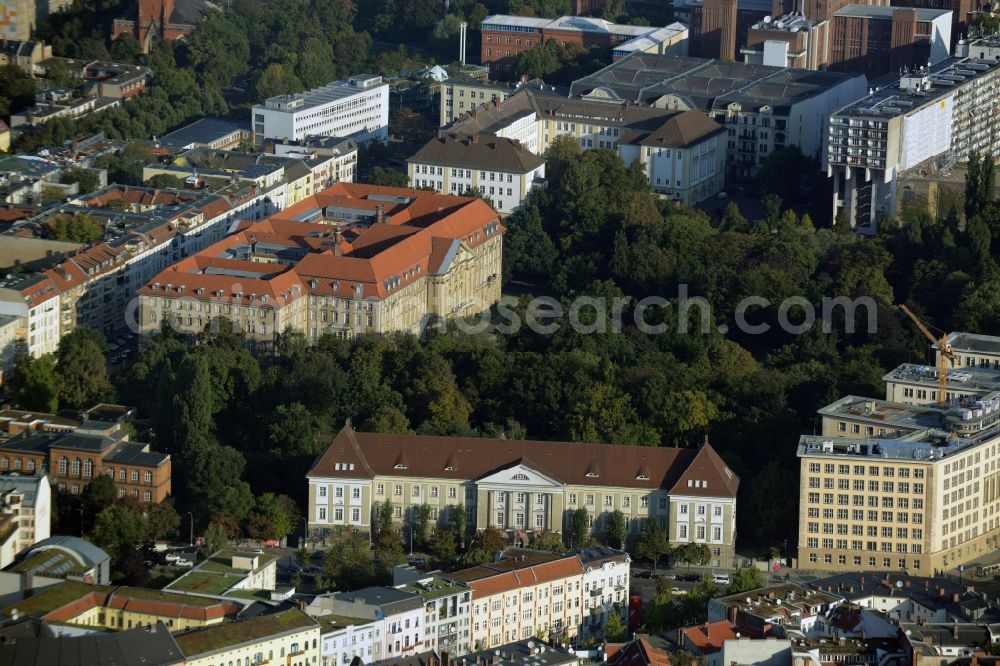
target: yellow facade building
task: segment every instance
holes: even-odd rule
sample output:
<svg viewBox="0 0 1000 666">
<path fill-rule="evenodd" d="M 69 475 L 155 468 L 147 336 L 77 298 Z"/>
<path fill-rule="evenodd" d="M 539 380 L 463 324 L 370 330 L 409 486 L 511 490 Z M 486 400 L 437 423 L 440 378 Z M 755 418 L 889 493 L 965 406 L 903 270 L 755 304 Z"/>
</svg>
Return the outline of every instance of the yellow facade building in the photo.
<svg viewBox="0 0 1000 666">
<path fill-rule="evenodd" d="M 270 344 L 285 329 L 301 331 L 313 345 L 324 333 L 346 338 L 368 333 L 410 332 L 418 334 L 445 321 L 486 311 L 499 300 L 503 228 L 496 213 L 480 199 L 440 195 L 423 191 L 346 183 L 340 183 L 260 222 L 248 226 L 168 268 L 139 290 L 139 318 L 141 330 L 155 333 L 166 320 L 182 333 L 200 333 L 209 323 L 227 320 L 256 344 Z"/>
<path fill-rule="evenodd" d="M 593 532 L 602 533 L 612 512 L 622 511 L 630 533 L 637 536 L 646 520 L 658 520 L 669 533 L 672 544 L 703 543 L 710 549 L 712 566 L 731 566 L 734 555 L 736 499 L 739 480 L 709 444 L 692 449 L 476 438 L 411 436 L 357 432 L 347 425 L 334 439 L 306 476 L 309 485 L 308 528 L 315 539 L 340 526 L 369 531 L 387 501 L 395 519 L 402 521 L 427 504 L 432 521 L 445 524 L 456 510 L 465 510 L 470 530 L 494 528 L 503 530 L 516 540 L 525 541 L 531 534 L 544 531 L 563 532 L 574 512 L 585 508 Z"/>
</svg>

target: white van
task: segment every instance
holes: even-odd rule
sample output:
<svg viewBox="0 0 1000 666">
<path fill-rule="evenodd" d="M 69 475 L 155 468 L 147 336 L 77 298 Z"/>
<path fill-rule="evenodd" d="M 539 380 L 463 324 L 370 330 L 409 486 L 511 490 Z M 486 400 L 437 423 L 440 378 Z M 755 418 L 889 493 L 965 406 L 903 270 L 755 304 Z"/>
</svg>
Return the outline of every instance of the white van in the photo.
<svg viewBox="0 0 1000 666">
<path fill-rule="evenodd" d="M 713 574 L 712 579 L 713 577 L 714 582 L 720 585 L 730 585 L 730 576 L 727 574 Z"/>
</svg>

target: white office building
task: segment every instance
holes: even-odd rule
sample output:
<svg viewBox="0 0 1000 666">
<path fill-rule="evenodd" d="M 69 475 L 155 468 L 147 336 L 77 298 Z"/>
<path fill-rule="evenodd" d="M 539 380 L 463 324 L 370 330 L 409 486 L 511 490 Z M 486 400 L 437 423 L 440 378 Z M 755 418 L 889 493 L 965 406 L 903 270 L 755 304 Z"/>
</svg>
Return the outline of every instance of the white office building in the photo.
<svg viewBox="0 0 1000 666">
<path fill-rule="evenodd" d="M 345 81 L 339 81 L 302 93 L 272 97 L 253 108 L 253 129 L 257 141 L 269 139 L 297 141 L 316 136 L 349 137 L 360 145 L 375 141 L 386 142 L 388 137 L 389 87 L 379 76 L 360 75 Z"/>
</svg>

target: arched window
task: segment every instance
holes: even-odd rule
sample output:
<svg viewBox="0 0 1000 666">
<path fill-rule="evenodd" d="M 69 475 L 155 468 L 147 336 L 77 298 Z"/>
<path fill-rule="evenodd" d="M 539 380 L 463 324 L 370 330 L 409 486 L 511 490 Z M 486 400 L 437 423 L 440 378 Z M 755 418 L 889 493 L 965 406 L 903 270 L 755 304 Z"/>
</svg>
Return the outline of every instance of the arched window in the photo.
<svg viewBox="0 0 1000 666">
<path fill-rule="evenodd" d="M 146 471 L 144 475 L 145 481 L 147 483 L 152 483 L 152 474 L 150 471 Z"/>
<path fill-rule="evenodd" d="M 74 458 L 72 462 L 71 469 L 71 476 L 80 476 L 81 468 L 81 462 L 79 458 Z"/>
<path fill-rule="evenodd" d="M 152 498 L 151 491 L 147 490 L 144 493 L 143 498 L 144 502 L 149 503 L 151 502 Z"/>
<path fill-rule="evenodd" d="M 132 470 L 131 475 L 131 480 L 134 482 L 138 482 L 139 478 L 139 475 L 138 470 Z"/>
<path fill-rule="evenodd" d="M 83 463 L 83 475 L 86 477 L 92 477 L 93 473 L 93 463 L 91 459 L 86 459 Z"/>
<path fill-rule="evenodd" d="M 59 459 L 58 466 L 58 470 L 59 474 L 63 475 L 67 475 L 68 459 L 64 456 Z"/>
<path fill-rule="evenodd" d="M 115 473 L 114 468 L 108 468 L 106 471 L 107 476 L 113 480 L 114 480 L 114 475 Z"/>
</svg>

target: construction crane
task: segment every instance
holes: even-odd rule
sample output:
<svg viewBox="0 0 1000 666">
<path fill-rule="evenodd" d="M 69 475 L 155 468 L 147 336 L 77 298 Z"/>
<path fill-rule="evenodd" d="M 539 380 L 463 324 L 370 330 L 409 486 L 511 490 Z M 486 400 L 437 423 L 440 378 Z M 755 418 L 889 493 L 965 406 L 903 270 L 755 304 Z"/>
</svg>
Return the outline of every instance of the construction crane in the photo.
<svg viewBox="0 0 1000 666">
<path fill-rule="evenodd" d="M 948 334 L 943 331 L 940 338 L 935 337 L 924 322 L 911 311 L 906 305 L 900 304 L 899 308 L 907 317 L 911 319 L 918 329 L 938 350 L 937 363 L 939 388 L 937 394 L 937 401 L 940 407 L 945 407 L 947 400 L 947 375 L 949 363 L 954 364 L 956 357 L 948 340 Z"/>
</svg>

